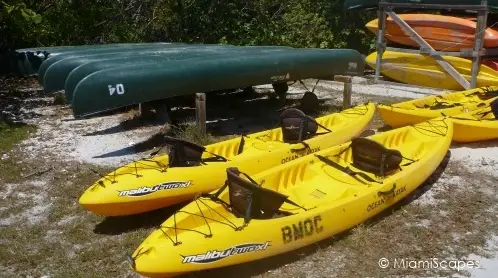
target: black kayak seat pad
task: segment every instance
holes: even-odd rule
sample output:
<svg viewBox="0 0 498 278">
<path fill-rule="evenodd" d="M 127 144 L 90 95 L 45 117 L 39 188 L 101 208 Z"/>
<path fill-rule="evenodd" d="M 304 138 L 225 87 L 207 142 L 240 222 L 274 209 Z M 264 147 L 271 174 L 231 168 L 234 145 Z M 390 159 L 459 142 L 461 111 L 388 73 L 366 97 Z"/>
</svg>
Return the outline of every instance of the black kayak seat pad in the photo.
<svg viewBox="0 0 498 278">
<path fill-rule="evenodd" d="M 404 158 L 399 150 L 391 149 L 387 148 L 380 143 L 368 138 L 358 137 L 353 139 L 351 144 L 352 152 L 353 166 L 358 169 L 382 177 L 389 175 L 398 170 L 403 159 Z"/>
<path fill-rule="evenodd" d="M 304 209 L 304 208 L 289 200 L 287 196 L 278 192 L 260 186 L 248 175 L 239 171 L 237 167 L 227 168 L 227 182 L 229 193 L 229 202 L 233 214 L 238 217 L 243 217 L 247 224 L 251 219 L 270 219 L 282 214 L 279 210 L 283 203 L 285 202 Z M 243 179 L 240 175 L 246 176 L 249 180 Z"/>
<path fill-rule="evenodd" d="M 202 153 L 207 152 L 205 147 L 189 141 L 169 136 L 164 136 L 165 144 L 169 146 L 169 150 L 168 154 L 170 167 L 184 167 L 197 166 L 204 162 L 213 162 L 220 161 L 224 162 L 228 160 L 227 159 L 219 155 L 209 152 L 213 157 L 202 159 Z"/>
<path fill-rule="evenodd" d="M 280 115 L 280 119 L 279 123 L 281 128 L 283 137 L 283 141 L 287 143 L 298 143 L 313 137 L 313 136 L 317 135 L 318 127 L 321 127 L 329 132 L 331 132 L 329 129 L 320 124 L 312 117 L 306 114 L 300 110 L 295 108 L 288 108 L 283 111 Z"/>
</svg>

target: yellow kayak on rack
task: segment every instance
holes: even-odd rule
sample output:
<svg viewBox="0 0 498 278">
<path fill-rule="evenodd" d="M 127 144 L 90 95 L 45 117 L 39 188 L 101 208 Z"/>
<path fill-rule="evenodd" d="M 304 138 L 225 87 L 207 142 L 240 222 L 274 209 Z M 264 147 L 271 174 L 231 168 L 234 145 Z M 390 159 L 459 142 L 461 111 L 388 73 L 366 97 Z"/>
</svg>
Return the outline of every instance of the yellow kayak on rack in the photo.
<svg viewBox="0 0 498 278">
<path fill-rule="evenodd" d="M 350 142 L 321 151 L 252 176 L 245 174 L 246 167 L 226 169 L 226 185 L 217 191 L 196 198 L 169 218 L 143 241 L 129 258 L 132 268 L 140 274 L 149 277 L 165 277 L 248 262 L 288 252 L 317 242 L 352 228 L 388 208 L 408 195 L 426 180 L 444 159 L 450 145 L 453 132 L 452 120 L 439 118 L 413 126 L 406 127 L 367 137 L 355 138 Z"/>
<path fill-rule="evenodd" d="M 205 147 L 173 138 L 166 138 L 169 146 L 169 154 L 137 161 L 121 167 L 101 178 L 85 191 L 78 201 L 86 209 L 100 215 L 109 216 L 129 215 L 148 211 L 190 200 L 197 194 L 214 190 L 222 186 L 225 179 L 225 170 L 229 167 L 241 167 L 251 175 L 279 165 L 287 163 L 300 157 L 347 141 L 361 133 L 372 119 L 375 111 L 375 105 L 369 104 L 361 105 L 336 113 L 321 117 L 315 120 L 296 109 L 288 109 L 282 112 L 280 120 L 281 127 L 209 145 Z"/>
<path fill-rule="evenodd" d="M 381 70 L 382 74 L 395 80 L 403 83 L 421 86 L 447 89 L 452 90 L 461 90 L 462 86 L 448 73 L 439 65 L 433 57 L 419 54 L 406 53 L 390 51 L 385 51 L 382 57 Z M 477 80 L 477 87 L 490 86 L 498 85 L 498 72 L 487 66 L 481 64 Z M 471 76 L 472 61 L 458 57 L 447 56 L 442 57 L 455 68 L 466 80 L 470 82 Z M 375 70 L 376 65 L 377 53 L 375 52 L 366 57 L 366 63 Z"/>
<path fill-rule="evenodd" d="M 473 111 L 466 113 L 450 117 L 454 124 L 454 130 L 453 141 L 463 143 L 482 141 L 496 139 L 498 139 L 498 100 L 494 100 L 491 104 L 484 108 L 477 109 Z"/>
<path fill-rule="evenodd" d="M 380 116 L 385 123 L 395 128 L 418 123 L 431 119 L 443 116 L 450 116 L 459 114 L 469 112 L 478 108 L 487 106 L 494 99 L 498 96 L 498 86 L 473 89 L 464 91 L 431 96 L 404 102 L 388 105 L 381 104 L 377 105 L 377 110 Z"/>
</svg>

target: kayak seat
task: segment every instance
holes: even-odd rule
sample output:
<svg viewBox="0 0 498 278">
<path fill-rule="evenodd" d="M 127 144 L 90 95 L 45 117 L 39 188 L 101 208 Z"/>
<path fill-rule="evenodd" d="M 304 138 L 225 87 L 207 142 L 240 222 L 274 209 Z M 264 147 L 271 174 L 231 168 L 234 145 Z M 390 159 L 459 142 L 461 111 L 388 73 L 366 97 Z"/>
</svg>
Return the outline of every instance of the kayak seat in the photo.
<svg viewBox="0 0 498 278">
<path fill-rule="evenodd" d="M 202 154 L 206 151 L 205 147 L 192 142 L 168 136 L 164 136 L 165 144 L 169 146 L 168 159 L 169 157 L 169 167 L 184 167 L 197 166 L 204 162 L 215 161 L 227 161 L 224 157 L 211 153 L 214 157 L 202 159 Z"/>
<path fill-rule="evenodd" d="M 498 98 L 496 99 L 495 100 L 491 102 L 490 107 L 491 105 L 491 110 L 496 120 L 497 119 L 498 121 Z"/>
<path fill-rule="evenodd" d="M 191 166 L 200 165 L 201 161 L 202 154 L 205 150 L 205 147 L 188 141 L 168 136 L 164 136 L 165 142 L 169 147 L 168 158 L 169 156 L 169 167 L 187 167 Z"/>
<path fill-rule="evenodd" d="M 318 129 L 318 125 L 314 119 L 306 114 L 300 110 L 295 108 L 290 108 L 283 111 L 280 116 L 280 124 L 282 131 L 283 141 L 287 143 L 297 143 L 310 138 L 314 136 Z"/>
<path fill-rule="evenodd" d="M 303 208 L 290 200 L 289 201 L 287 196 L 280 193 L 260 186 L 248 175 L 239 171 L 238 168 L 232 167 L 227 169 L 227 181 L 229 197 L 229 205 L 232 209 L 232 213 L 237 217 L 244 218 L 246 224 L 252 219 L 269 219 L 282 216 L 291 215 L 286 213 L 279 210 L 283 203 L 285 202 L 301 208 Z M 240 177 L 241 174 L 248 178 L 249 180 L 244 179 Z"/>
<path fill-rule="evenodd" d="M 300 110 L 295 108 L 289 108 L 280 113 L 280 121 L 279 121 L 282 133 L 283 141 L 286 143 L 298 143 L 311 138 L 316 135 L 321 134 L 325 134 L 331 132 L 331 130 L 319 123 L 312 117 L 306 114 Z M 321 133 L 317 133 L 319 127 L 323 128 L 326 132 Z"/>
<path fill-rule="evenodd" d="M 352 151 L 353 166 L 358 169 L 370 173 L 377 175 L 375 176 L 383 177 L 389 175 L 398 170 L 403 159 L 402 153 L 398 150 L 390 149 L 375 141 L 364 137 L 353 138 L 351 145 Z"/>
</svg>

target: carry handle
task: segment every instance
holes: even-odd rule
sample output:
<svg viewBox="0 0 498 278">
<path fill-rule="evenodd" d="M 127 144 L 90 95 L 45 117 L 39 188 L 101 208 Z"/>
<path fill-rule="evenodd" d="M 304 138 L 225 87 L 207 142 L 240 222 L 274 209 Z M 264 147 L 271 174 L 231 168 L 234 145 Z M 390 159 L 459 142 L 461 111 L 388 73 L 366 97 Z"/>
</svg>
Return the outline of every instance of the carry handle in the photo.
<svg viewBox="0 0 498 278">
<path fill-rule="evenodd" d="M 396 184 L 394 183 L 391 189 L 386 191 L 381 191 L 379 190 L 377 194 L 379 197 L 383 196 L 394 195 L 396 188 Z"/>
<path fill-rule="evenodd" d="M 303 151 L 309 149 L 311 149 L 309 145 L 305 142 L 304 141 L 297 143 L 293 144 L 294 147 L 294 145 L 298 145 L 300 144 L 304 146 L 303 148 L 291 148 L 290 150 L 293 152 L 298 152 Z"/>
</svg>

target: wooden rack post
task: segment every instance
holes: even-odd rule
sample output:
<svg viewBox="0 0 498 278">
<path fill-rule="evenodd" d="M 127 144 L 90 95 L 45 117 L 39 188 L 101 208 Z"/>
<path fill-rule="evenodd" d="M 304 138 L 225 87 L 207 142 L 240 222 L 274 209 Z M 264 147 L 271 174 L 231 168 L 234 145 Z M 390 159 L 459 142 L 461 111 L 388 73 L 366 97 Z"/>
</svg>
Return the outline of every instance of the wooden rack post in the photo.
<svg viewBox="0 0 498 278">
<path fill-rule="evenodd" d="M 195 97 L 196 107 L 196 123 L 202 135 L 206 133 L 206 98 L 205 93 L 196 93 L 196 99 Z"/>
<path fill-rule="evenodd" d="M 476 29 L 475 36 L 475 42 L 473 51 L 472 66 L 472 70 L 471 72 L 472 76 L 471 83 L 471 87 L 474 88 L 477 86 L 477 77 L 479 73 L 480 61 L 480 53 L 482 49 L 484 44 L 485 34 L 487 19 L 487 15 L 488 15 L 487 11 L 479 11 L 478 13 Z M 487 0 L 482 0 L 481 5 L 487 7 Z"/>
<path fill-rule="evenodd" d="M 403 20 L 394 12 L 386 12 L 392 18 L 394 22 L 400 26 L 405 33 L 406 33 L 422 48 L 428 49 L 431 52 L 435 52 L 434 48 L 428 43 L 414 30 Z M 460 74 L 451 64 L 444 60 L 442 56 L 438 54 L 434 54 L 434 57 L 439 64 L 465 89 L 470 89 L 470 83 L 463 77 Z"/>
<path fill-rule="evenodd" d="M 382 57 L 384 53 L 386 45 L 385 40 L 386 15 L 386 13 L 385 9 L 381 8 L 378 12 L 378 23 L 377 42 L 376 49 L 377 47 L 376 68 L 375 73 L 374 82 L 378 82 L 380 77 L 381 69 Z M 386 0 L 381 0 L 382 3 Z"/>
<path fill-rule="evenodd" d="M 481 5 L 420 4 L 414 3 L 391 3 L 386 0 L 381 0 L 379 4 L 379 11 L 378 15 L 379 27 L 377 41 L 377 53 L 376 74 L 374 82 L 378 82 L 381 67 L 382 57 L 380 54 L 387 50 L 428 55 L 435 58 L 436 60 L 443 68 L 447 72 L 465 89 L 474 88 L 476 87 L 479 70 L 480 57 L 494 53 L 498 53 L 498 49 L 483 49 L 484 35 L 486 27 L 488 9 L 487 4 L 487 0 L 481 0 Z M 471 10 L 478 12 L 474 49 L 463 49 L 459 52 L 450 52 L 436 51 L 415 31 L 392 10 L 396 8 L 407 9 L 421 9 L 440 10 L 444 9 L 461 10 Z M 385 14 L 390 16 L 394 22 L 420 46 L 419 50 L 385 47 L 384 41 L 385 31 Z M 472 57 L 472 78 L 470 83 L 450 64 L 441 55 L 447 55 L 463 57 Z"/>
<path fill-rule="evenodd" d="M 352 78 L 349 76 L 336 75 L 335 77 L 334 75 L 334 81 L 340 82 L 344 83 L 343 96 L 343 109 L 347 109 L 351 107 L 352 84 Z"/>
</svg>

